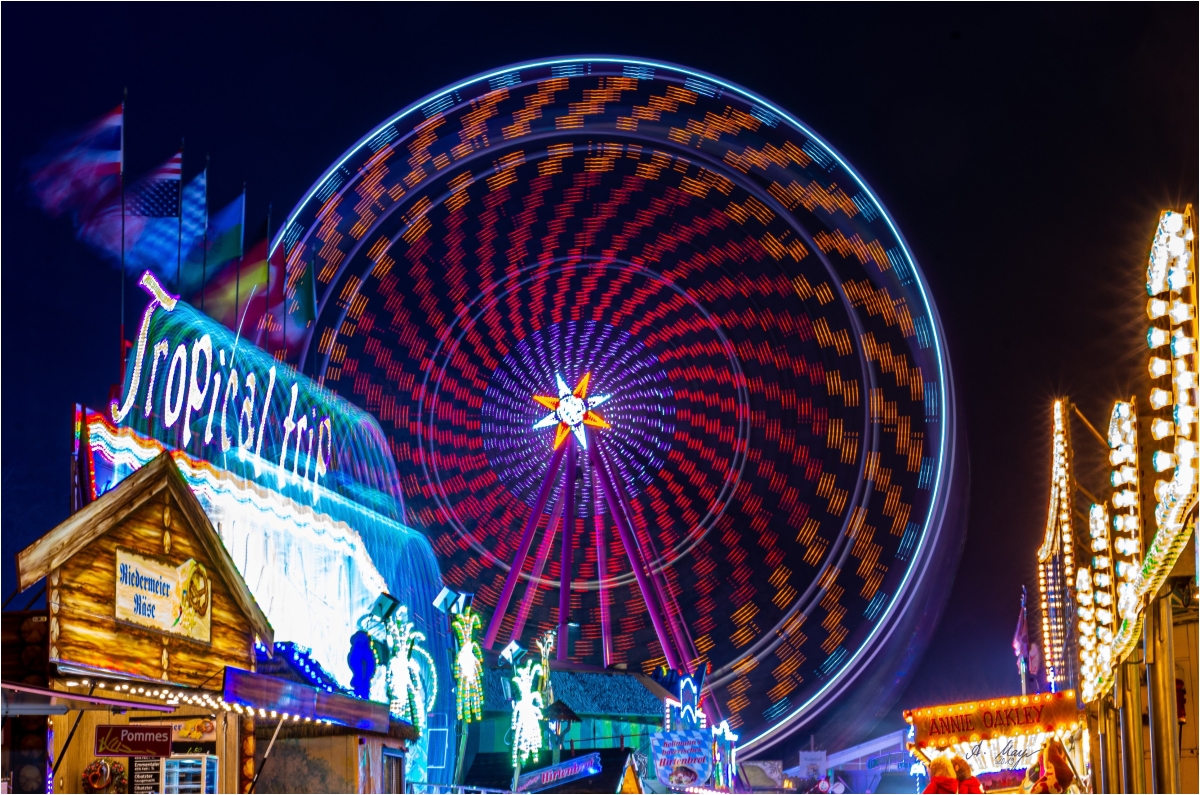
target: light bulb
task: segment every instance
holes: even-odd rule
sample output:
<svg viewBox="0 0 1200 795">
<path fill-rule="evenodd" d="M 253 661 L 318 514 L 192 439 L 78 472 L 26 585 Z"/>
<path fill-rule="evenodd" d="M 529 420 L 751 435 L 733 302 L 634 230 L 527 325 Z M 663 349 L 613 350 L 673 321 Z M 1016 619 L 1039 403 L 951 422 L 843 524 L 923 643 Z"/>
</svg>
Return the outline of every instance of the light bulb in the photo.
<svg viewBox="0 0 1200 795">
<path fill-rule="evenodd" d="M 1170 336 L 1166 330 L 1151 326 L 1147 335 L 1147 341 L 1150 348 L 1155 349 L 1167 344 L 1170 340 Z"/>
<path fill-rule="evenodd" d="M 1151 425 L 1151 432 L 1154 439 L 1160 440 L 1174 433 L 1174 423 L 1170 421 L 1162 419 L 1154 419 Z"/>
<path fill-rule="evenodd" d="M 1108 548 L 1108 540 L 1104 537 L 1098 537 L 1093 539 L 1091 546 L 1092 550 L 1097 552 L 1102 551 Z"/>
<path fill-rule="evenodd" d="M 1169 452 L 1163 451 L 1155 451 L 1152 457 L 1152 462 L 1156 471 L 1163 472 L 1175 466 L 1175 456 Z"/>
<path fill-rule="evenodd" d="M 1113 505 L 1119 508 L 1130 507 L 1136 504 L 1137 500 L 1136 495 L 1133 491 L 1127 489 L 1119 492 L 1113 496 Z"/>
<path fill-rule="evenodd" d="M 1105 556 L 1094 556 L 1092 559 L 1092 566 L 1094 570 L 1101 571 L 1109 568 L 1111 562 L 1109 557 Z"/>
<path fill-rule="evenodd" d="M 1154 298 L 1148 302 L 1147 313 L 1151 320 L 1160 318 L 1167 314 L 1169 307 L 1166 301 L 1162 299 Z"/>
<path fill-rule="evenodd" d="M 1183 227 L 1183 218 L 1181 214 L 1171 211 L 1166 211 L 1163 216 L 1162 221 L 1162 226 L 1165 231 L 1171 234 L 1179 232 Z"/>
<path fill-rule="evenodd" d="M 1190 283 L 1190 270 L 1187 266 L 1186 261 L 1186 251 L 1180 258 L 1180 263 L 1175 267 L 1171 268 L 1167 276 L 1167 284 L 1172 291 L 1180 291 Z"/>
<path fill-rule="evenodd" d="M 1175 455 L 1181 461 L 1192 461 L 1196 456 L 1196 444 L 1189 440 L 1181 439 L 1176 441 L 1175 450 Z"/>
<path fill-rule="evenodd" d="M 1177 299 L 1172 302 L 1169 314 L 1172 322 L 1177 325 L 1182 323 L 1192 318 L 1194 314 L 1194 307 L 1189 303 L 1185 302 L 1180 299 Z"/>
<path fill-rule="evenodd" d="M 1195 351 L 1195 341 L 1180 328 L 1175 330 L 1171 338 L 1171 348 L 1173 357 L 1177 358 L 1191 354 Z"/>
<path fill-rule="evenodd" d="M 1171 393 L 1166 390 L 1159 388 L 1155 388 L 1150 392 L 1149 400 L 1153 409 L 1161 409 L 1172 402 L 1172 398 Z"/>
<path fill-rule="evenodd" d="M 1176 424 L 1189 425 L 1196 421 L 1196 410 L 1193 406 L 1180 405 L 1174 406 L 1173 415 Z"/>
<path fill-rule="evenodd" d="M 1155 483 L 1154 490 L 1154 494 L 1158 502 L 1162 502 L 1170 486 L 1170 481 L 1163 480 L 1159 480 Z"/>
<path fill-rule="evenodd" d="M 1169 360 L 1157 357 L 1152 357 L 1149 362 L 1149 371 L 1152 378 L 1160 378 L 1167 375 L 1171 372 L 1171 364 Z"/>
<path fill-rule="evenodd" d="M 1177 360 L 1181 366 L 1177 371 L 1173 379 L 1176 389 L 1184 392 L 1195 388 L 1197 382 L 1196 377 L 1196 373 L 1185 369 L 1186 363 L 1182 360 Z"/>
</svg>

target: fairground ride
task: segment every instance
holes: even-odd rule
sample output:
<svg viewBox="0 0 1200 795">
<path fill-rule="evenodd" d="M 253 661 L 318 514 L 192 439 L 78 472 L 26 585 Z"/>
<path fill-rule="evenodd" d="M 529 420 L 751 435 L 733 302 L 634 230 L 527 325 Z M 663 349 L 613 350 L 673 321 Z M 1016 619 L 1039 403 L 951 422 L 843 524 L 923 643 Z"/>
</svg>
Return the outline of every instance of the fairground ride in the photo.
<svg viewBox="0 0 1200 795">
<path fill-rule="evenodd" d="M 287 257 L 289 290 L 315 275 L 317 315 L 296 355 L 302 370 L 377 415 L 398 461 L 410 521 L 429 532 L 449 585 L 476 594 L 489 649 L 559 629 L 559 655 L 580 663 L 687 669 L 709 662 L 710 704 L 739 732 L 743 754 L 764 750 L 800 727 L 886 709 L 926 641 L 961 547 L 961 450 L 946 342 L 925 279 L 889 213 L 845 160 L 803 123 L 764 98 L 715 77 L 672 65 L 625 58 L 579 57 L 524 63 L 477 76 L 431 95 L 387 119 L 353 146 L 312 186 L 272 243 Z"/>
</svg>

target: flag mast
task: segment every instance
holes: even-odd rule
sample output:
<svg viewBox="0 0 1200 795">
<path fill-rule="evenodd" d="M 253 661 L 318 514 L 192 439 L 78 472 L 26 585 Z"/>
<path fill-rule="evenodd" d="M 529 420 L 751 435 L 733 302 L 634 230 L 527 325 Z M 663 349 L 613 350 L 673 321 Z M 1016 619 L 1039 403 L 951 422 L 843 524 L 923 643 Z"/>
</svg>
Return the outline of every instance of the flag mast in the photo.
<svg viewBox="0 0 1200 795">
<path fill-rule="evenodd" d="M 273 203 L 269 202 L 266 224 L 266 290 L 264 296 L 264 311 L 263 318 L 266 324 L 266 336 L 264 342 L 264 349 L 270 355 L 270 337 L 271 333 L 270 300 L 271 268 L 271 241 L 270 226 Z"/>
<path fill-rule="evenodd" d="M 120 318 L 119 329 L 120 339 L 119 362 L 119 377 L 117 383 L 118 397 L 123 390 L 123 386 L 125 370 L 125 261 L 125 192 L 124 169 L 124 151 L 126 116 L 126 107 L 128 90 L 126 86 L 123 91 L 123 100 L 121 106 L 121 119 L 119 173 L 121 196 L 121 251 L 120 274 Z"/>
<path fill-rule="evenodd" d="M 242 214 L 241 225 L 239 231 L 239 254 L 237 270 L 235 274 L 235 311 L 234 318 L 235 324 L 240 314 L 240 277 L 244 256 L 245 209 L 246 205 L 246 184 L 245 181 L 243 185 L 242 204 L 241 210 Z"/>
<path fill-rule="evenodd" d="M 208 179 L 207 171 L 210 165 L 210 156 L 206 152 L 205 178 L 204 189 L 205 187 L 204 208 L 205 220 L 204 218 L 202 253 L 202 280 L 200 288 L 201 311 L 205 312 L 205 300 L 207 276 L 206 272 L 207 268 L 207 257 L 209 214 L 209 203 L 207 187 Z"/>
<path fill-rule="evenodd" d="M 179 186 L 177 194 L 178 200 L 177 204 L 178 220 L 177 249 L 177 264 L 175 286 L 176 292 L 180 291 L 181 269 L 182 228 L 183 216 L 183 194 L 184 184 L 183 177 L 185 150 L 185 139 L 181 137 L 180 158 L 180 169 Z"/>
</svg>

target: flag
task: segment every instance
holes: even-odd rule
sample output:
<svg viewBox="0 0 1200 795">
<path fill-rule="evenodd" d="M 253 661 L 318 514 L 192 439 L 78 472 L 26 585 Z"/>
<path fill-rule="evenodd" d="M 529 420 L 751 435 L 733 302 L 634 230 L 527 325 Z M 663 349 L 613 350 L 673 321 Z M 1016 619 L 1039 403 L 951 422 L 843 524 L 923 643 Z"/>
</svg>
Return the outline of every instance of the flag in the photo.
<svg viewBox="0 0 1200 795">
<path fill-rule="evenodd" d="M 181 150 L 128 189 L 123 202 L 119 193 L 108 196 L 103 204 L 78 219 L 77 235 L 101 254 L 119 264 L 123 255 L 127 271 L 138 272 L 149 269 L 173 281 L 176 264 L 175 250 L 168 259 L 166 252 L 168 240 L 178 246 L 182 152 Z M 122 203 L 125 208 L 125 219 L 121 217 Z"/>
<path fill-rule="evenodd" d="M 119 194 L 120 180 L 123 169 L 123 103 L 81 131 L 54 141 L 26 165 L 30 171 L 30 187 L 37 202 L 45 212 L 56 218 L 64 213 L 76 216 L 101 203 L 111 194 Z"/>
<path fill-rule="evenodd" d="M 316 315 L 315 280 L 312 256 L 308 257 L 295 284 L 288 308 L 289 320 L 295 320 L 298 327 L 302 328 L 315 319 Z"/>
<path fill-rule="evenodd" d="M 131 272 L 153 271 L 163 283 L 175 285 L 176 292 L 184 292 L 178 282 L 184 282 L 183 258 L 188 256 L 191 248 L 201 244 L 206 213 L 206 172 L 201 172 L 183 188 L 181 199 L 175 200 L 176 214 L 145 218 L 140 234 L 135 240 L 127 234 L 126 267 Z M 143 201 L 139 209 L 161 212 L 172 208 L 160 197 L 143 195 Z M 130 216 L 126 225 L 128 234 L 135 206 L 127 198 L 127 210 Z M 178 213 L 182 211 L 182 224 Z"/>
<path fill-rule="evenodd" d="M 214 274 L 203 287 L 199 295 L 191 299 L 190 303 L 202 306 L 206 314 L 235 331 L 241 326 L 244 334 L 253 337 L 258 321 L 265 310 L 266 290 L 268 278 L 266 226 L 265 221 L 257 233 L 250 239 L 256 241 L 247 247 L 244 254 L 227 263 Z"/>
<path fill-rule="evenodd" d="M 208 231 L 208 246 L 204 269 L 207 275 L 206 281 L 222 270 L 225 266 L 241 257 L 243 252 L 245 192 L 226 206 L 210 217 Z"/>
<path fill-rule="evenodd" d="M 1025 605 L 1023 600 L 1016 628 L 1012 642 L 1014 653 L 1018 658 L 1029 658 L 1029 640 L 1027 626 Z"/>
</svg>

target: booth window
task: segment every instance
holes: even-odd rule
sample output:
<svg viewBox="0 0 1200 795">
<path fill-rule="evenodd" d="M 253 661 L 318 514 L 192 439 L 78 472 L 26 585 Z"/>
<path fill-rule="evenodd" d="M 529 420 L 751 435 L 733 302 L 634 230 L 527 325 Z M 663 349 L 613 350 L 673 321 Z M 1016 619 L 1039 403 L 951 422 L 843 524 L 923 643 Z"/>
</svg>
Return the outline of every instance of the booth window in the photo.
<svg viewBox="0 0 1200 795">
<path fill-rule="evenodd" d="M 218 758 L 212 755 L 189 755 L 185 756 L 174 756 L 163 760 L 161 771 L 161 792 L 167 794 L 206 795 L 217 792 Z"/>
<path fill-rule="evenodd" d="M 394 794 L 404 793 L 405 773 L 404 768 L 405 758 L 403 753 L 397 750 L 384 747 L 383 752 L 383 793 Z"/>
</svg>

